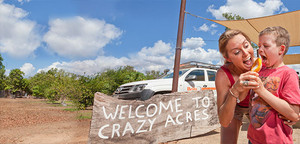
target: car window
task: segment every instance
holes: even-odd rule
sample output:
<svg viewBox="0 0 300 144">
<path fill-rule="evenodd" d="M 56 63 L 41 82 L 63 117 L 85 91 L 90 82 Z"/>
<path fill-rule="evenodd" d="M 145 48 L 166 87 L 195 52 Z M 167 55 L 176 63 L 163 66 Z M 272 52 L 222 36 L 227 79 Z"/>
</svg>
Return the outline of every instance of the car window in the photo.
<svg viewBox="0 0 300 144">
<path fill-rule="evenodd" d="M 193 71 L 189 73 L 187 77 L 190 75 L 196 75 L 196 80 L 194 81 L 205 81 L 205 79 L 204 70 L 193 70 Z"/>
<path fill-rule="evenodd" d="M 161 78 L 164 78 L 162 79 L 173 78 L 173 73 L 171 73 L 167 75 Z M 180 70 L 179 73 L 179 77 L 184 74 L 184 73 L 188 71 L 188 69 L 183 69 L 185 70 Z"/>
<path fill-rule="evenodd" d="M 207 71 L 209 81 L 215 81 L 216 72 L 214 71 Z"/>
</svg>

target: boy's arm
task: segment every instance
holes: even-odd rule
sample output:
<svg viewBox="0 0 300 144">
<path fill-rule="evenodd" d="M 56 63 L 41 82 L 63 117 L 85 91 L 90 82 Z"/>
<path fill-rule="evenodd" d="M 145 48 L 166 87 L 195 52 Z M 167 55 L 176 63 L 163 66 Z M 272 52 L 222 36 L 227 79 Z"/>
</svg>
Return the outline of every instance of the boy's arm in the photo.
<svg viewBox="0 0 300 144">
<path fill-rule="evenodd" d="M 299 119 L 299 107 L 298 105 L 294 105 L 290 104 L 286 101 L 277 97 L 267 90 L 264 86 L 260 79 L 260 78 L 257 77 L 256 80 L 259 84 L 259 87 L 254 89 L 253 90 L 266 102 L 273 108 L 288 119 L 292 121 L 298 121 Z"/>
<path fill-rule="evenodd" d="M 279 118 L 284 120 L 284 124 L 291 125 L 293 125 L 297 123 L 300 119 L 300 114 L 299 112 L 299 117 L 298 121 L 291 121 L 287 119 L 287 118 L 280 114 L 279 113 Z M 298 108 L 300 109 L 300 107 Z M 298 111 L 300 112 L 300 110 Z"/>
</svg>

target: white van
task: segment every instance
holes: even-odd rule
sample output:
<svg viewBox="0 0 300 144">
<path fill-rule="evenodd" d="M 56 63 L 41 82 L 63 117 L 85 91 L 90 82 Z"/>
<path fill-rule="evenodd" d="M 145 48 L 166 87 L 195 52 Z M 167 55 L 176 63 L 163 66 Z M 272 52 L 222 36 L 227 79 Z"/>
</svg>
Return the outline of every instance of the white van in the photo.
<svg viewBox="0 0 300 144">
<path fill-rule="evenodd" d="M 219 67 L 220 66 L 203 63 L 197 62 L 192 61 L 192 62 L 185 63 L 180 65 L 179 75 L 178 82 L 178 92 L 194 91 L 201 90 L 213 90 L 216 98 L 215 78 L 216 72 Z M 172 89 L 173 73 L 170 73 L 162 78 L 158 79 L 133 82 L 124 84 L 117 88 L 113 96 L 117 97 L 120 99 L 136 99 L 145 100 L 149 99 L 156 94 L 160 94 L 171 93 Z"/>
</svg>

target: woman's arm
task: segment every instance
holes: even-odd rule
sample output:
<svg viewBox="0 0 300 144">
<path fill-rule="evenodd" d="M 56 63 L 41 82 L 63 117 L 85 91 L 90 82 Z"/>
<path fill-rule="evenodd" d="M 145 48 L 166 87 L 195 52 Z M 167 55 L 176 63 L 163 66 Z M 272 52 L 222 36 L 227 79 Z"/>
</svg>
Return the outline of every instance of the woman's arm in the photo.
<svg viewBox="0 0 300 144">
<path fill-rule="evenodd" d="M 233 118 L 236 105 L 237 101 L 237 100 L 234 96 L 233 97 L 229 91 L 231 85 L 229 80 L 225 72 L 221 69 L 219 69 L 216 75 L 216 81 L 215 81 L 217 93 L 217 99 L 218 115 L 220 123 L 223 127 L 227 127 L 230 123 Z M 231 89 L 231 91 L 234 95 L 242 98 L 241 100 L 243 100 L 246 96 L 248 91 L 245 91 L 239 92 L 241 89 L 239 85 L 239 81 L 237 81 L 233 86 Z"/>
</svg>

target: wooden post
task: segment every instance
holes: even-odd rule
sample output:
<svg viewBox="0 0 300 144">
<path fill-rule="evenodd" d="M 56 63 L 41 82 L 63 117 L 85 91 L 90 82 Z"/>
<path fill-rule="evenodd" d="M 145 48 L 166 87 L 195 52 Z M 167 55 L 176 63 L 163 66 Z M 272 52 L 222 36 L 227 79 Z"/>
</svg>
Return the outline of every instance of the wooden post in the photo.
<svg viewBox="0 0 300 144">
<path fill-rule="evenodd" d="M 183 30 L 184 22 L 185 12 L 186 0 L 181 0 L 181 4 L 179 20 L 178 32 L 177 39 L 176 50 L 175 57 L 174 68 L 173 77 L 172 92 L 177 92 L 178 88 L 178 84 L 179 70 L 180 61 L 182 45 L 182 40 Z"/>
</svg>

